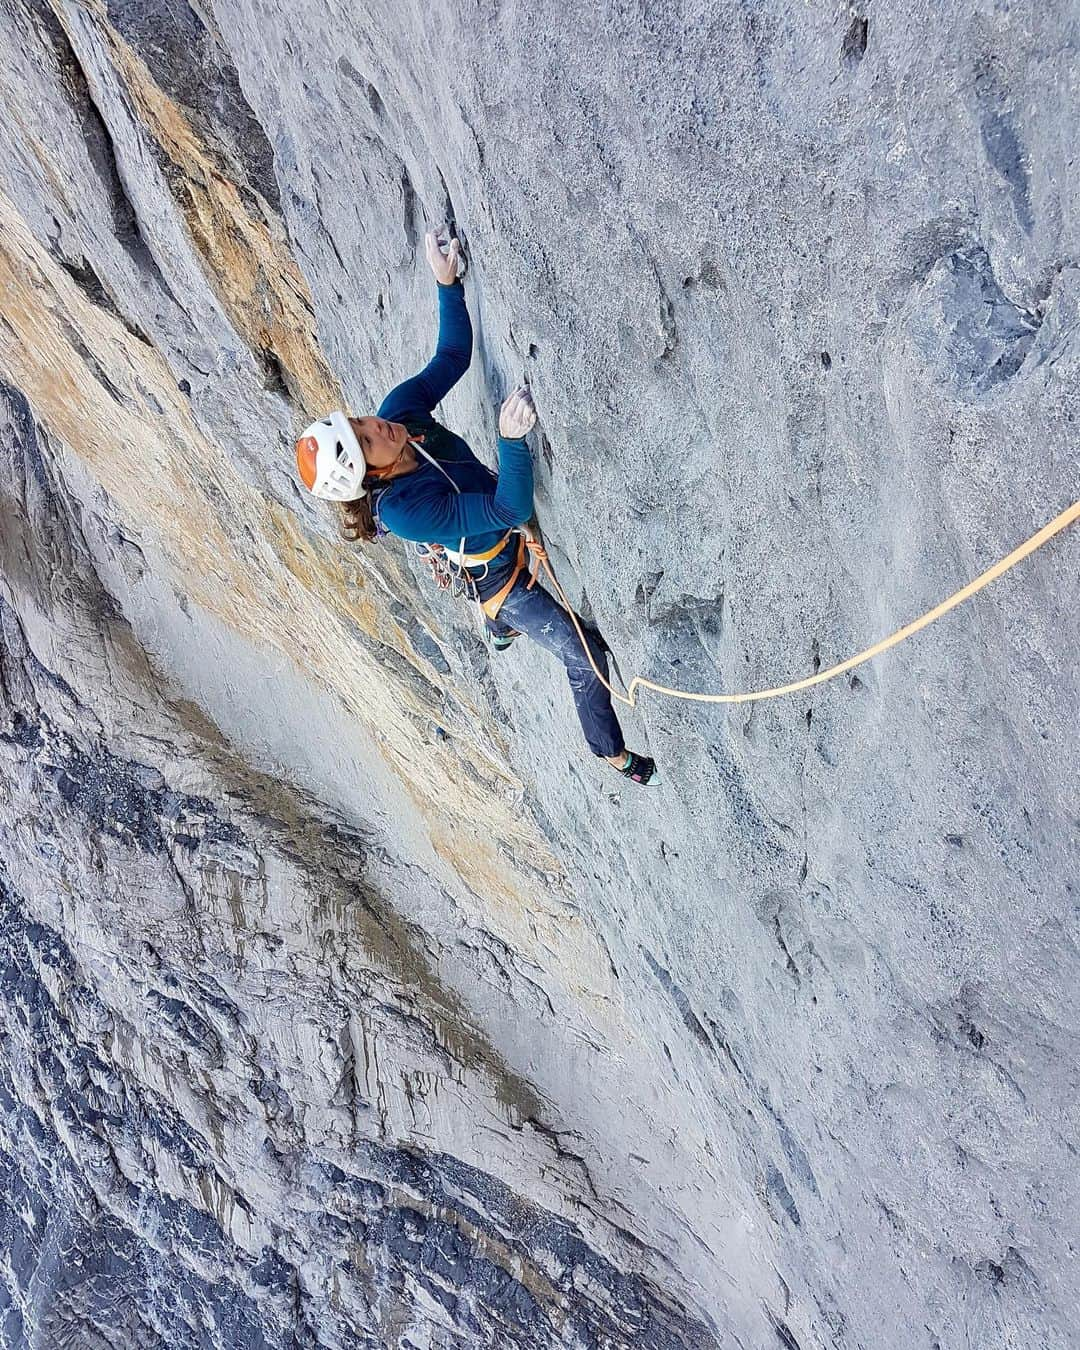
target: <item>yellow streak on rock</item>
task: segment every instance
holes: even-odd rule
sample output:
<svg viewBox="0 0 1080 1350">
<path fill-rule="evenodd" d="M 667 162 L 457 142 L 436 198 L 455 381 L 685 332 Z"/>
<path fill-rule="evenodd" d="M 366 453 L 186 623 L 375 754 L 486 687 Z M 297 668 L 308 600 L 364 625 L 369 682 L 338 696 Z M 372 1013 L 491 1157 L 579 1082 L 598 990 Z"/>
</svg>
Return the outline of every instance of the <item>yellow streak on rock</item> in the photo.
<svg viewBox="0 0 1080 1350">
<path fill-rule="evenodd" d="M 266 222 L 250 215 L 235 184 L 223 174 L 192 128 L 182 109 L 157 86 L 144 63 L 112 27 L 102 5 L 95 0 L 83 0 L 81 8 L 85 16 L 92 17 L 110 50 L 113 69 L 122 78 L 141 125 L 159 146 L 169 187 L 185 219 L 209 283 L 233 325 L 255 351 L 270 351 L 277 357 L 290 392 L 300 406 L 317 416 L 341 402 L 339 384 L 320 352 L 310 291 L 284 240 L 274 237 Z M 77 41 L 61 5 L 54 12 L 73 42 Z"/>
</svg>

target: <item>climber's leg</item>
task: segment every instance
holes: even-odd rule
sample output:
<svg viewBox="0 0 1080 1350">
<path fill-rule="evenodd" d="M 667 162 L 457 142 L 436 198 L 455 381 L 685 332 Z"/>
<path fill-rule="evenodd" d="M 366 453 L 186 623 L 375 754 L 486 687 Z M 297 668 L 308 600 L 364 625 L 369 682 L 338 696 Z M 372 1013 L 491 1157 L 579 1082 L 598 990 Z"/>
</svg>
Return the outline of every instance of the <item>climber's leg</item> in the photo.
<svg viewBox="0 0 1080 1350">
<path fill-rule="evenodd" d="M 613 760 L 625 760 L 625 747 L 622 732 L 612 706 L 610 695 L 591 668 L 574 627 L 567 613 L 551 595 L 538 585 L 529 590 L 523 578 L 502 604 L 498 621 L 532 638 L 561 661 L 565 668 L 579 718 L 586 740 L 594 754 Z M 583 626 L 597 668 L 607 676 L 607 658 L 598 634 Z"/>
</svg>

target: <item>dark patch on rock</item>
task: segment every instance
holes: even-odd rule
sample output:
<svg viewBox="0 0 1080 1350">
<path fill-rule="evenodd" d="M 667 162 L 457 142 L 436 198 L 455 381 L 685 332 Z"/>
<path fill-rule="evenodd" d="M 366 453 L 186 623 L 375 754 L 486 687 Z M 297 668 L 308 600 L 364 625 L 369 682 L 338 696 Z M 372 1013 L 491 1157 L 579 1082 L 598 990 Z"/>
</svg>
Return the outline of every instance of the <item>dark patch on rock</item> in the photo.
<svg viewBox="0 0 1080 1350">
<path fill-rule="evenodd" d="M 658 962 L 648 950 L 642 947 L 641 951 L 647 965 L 666 993 L 675 1005 L 684 1023 L 698 1041 L 707 1049 L 711 1056 L 715 1058 L 716 1050 L 707 1032 L 695 1013 L 685 992 L 675 983 L 667 969 Z"/>
<path fill-rule="evenodd" d="M 160 852 L 164 846 L 160 825 L 161 794 L 148 793 L 126 765 L 104 750 L 92 758 L 71 746 L 63 764 L 44 766 L 63 802 L 95 828 L 117 839 L 133 844 L 144 852 Z"/>
<path fill-rule="evenodd" d="M 773 1118 L 784 1153 L 794 1176 L 815 1196 L 819 1195 L 818 1185 L 806 1152 L 796 1139 L 781 1116 L 771 1105 L 767 1097 L 762 1096 L 763 1104 Z"/>
<path fill-rule="evenodd" d="M 40 748 L 43 742 L 42 734 L 38 726 L 26 718 L 23 713 L 16 711 L 12 714 L 11 723 L 11 731 L 0 733 L 0 739 L 28 750 L 35 750 Z"/>
<path fill-rule="evenodd" d="M 141 59 L 160 88 L 185 109 L 205 143 L 216 153 L 223 168 L 251 201 L 253 188 L 277 214 L 281 208 L 272 147 L 243 94 L 233 59 L 216 34 L 210 31 L 194 8 L 183 0 L 108 0 L 107 13 L 110 21 Z"/>
<path fill-rule="evenodd" d="M 974 1049 L 981 1050 L 986 1046 L 986 1038 L 984 1034 L 968 1020 L 962 1019 L 960 1023 L 960 1029 L 962 1033 L 967 1039 Z"/>
<path fill-rule="evenodd" d="M 255 348 L 253 353 L 263 374 L 265 389 L 284 398 L 290 398 L 293 393 L 288 372 L 275 351 L 267 347 Z"/>
<path fill-rule="evenodd" d="M 91 302 L 108 313 L 122 324 L 129 333 L 147 346 L 151 345 L 150 340 L 139 326 L 122 313 L 90 264 L 84 257 L 77 260 L 70 260 L 54 247 L 54 256 L 75 283 Z"/>
<path fill-rule="evenodd" d="M 154 1010 L 152 1022 L 164 1031 L 198 1053 L 200 1060 L 213 1067 L 219 1067 L 225 1062 L 221 1041 L 212 1027 L 199 1013 L 180 1000 L 163 996 L 154 990 L 150 990 L 148 998 Z"/>
<path fill-rule="evenodd" d="M 785 1322 L 770 1312 L 770 1316 L 776 1336 L 777 1341 L 783 1350 L 801 1350 L 800 1344 Z"/>
<path fill-rule="evenodd" d="M 718 788 L 724 793 L 744 847 L 761 850 L 763 856 L 779 856 L 784 852 L 773 836 L 773 828 L 755 800 L 747 785 L 746 774 L 725 744 L 714 743 L 707 745 L 707 752 L 716 772 Z"/>
<path fill-rule="evenodd" d="M 953 386 L 962 396 L 972 399 L 982 397 L 1017 374 L 1034 341 L 1042 321 L 1039 314 L 1016 303 L 1006 295 L 997 282 L 987 251 L 977 244 L 946 256 L 934 267 L 908 307 L 906 323 L 911 336 L 939 378 Z"/>
<path fill-rule="evenodd" d="M 771 1161 L 766 1167 L 765 1180 L 767 1192 L 778 1204 L 791 1221 L 797 1226 L 801 1226 L 801 1218 L 797 1207 L 783 1175 Z"/>
<path fill-rule="evenodd" d="M 91 375 L 105 390 L 113 401 L 121 407 L 127 409 L 131 409 L 131 400 L 118 389 L 94 352 L 87 347 L 77 330 L 72 325 L 65 325 L 68 330 L 68 339 L 72 347 L 83 361 Z"/>
<path fill-rule="evenodd" d="M 444 697 L 442 691 L 430 681 L 396 649 L 369 636 L 356 621 L 351 621 L 349 626 L 354 639 L 382 663 L 392 669 L 396 677 L 404 684 L 434 713 L 443 707 Z"/>
<path fill-rule="evenodd" d="M 337 69 L 362 92 L 368 103 L 377 121 L 381 121 L 386 113 L 384 102 L 376 87 L 368 80 L 364 78 L 346 58 L 343 56 L 338 58 Z"/>
<path fill-rule="evenodd" d="M 401 625 L 409 642 L 418 655 L 425 659 L 441 674 L 447 675 L 451 674 L 451 667 L 441 646 L 410 607 L 398 601 L 389 601 L 388 607 L 395 620 Z"/>
<path fill-rule="evenodd" d="M 401 184 L 403 219 L 403 226 L 407 244 L 411 252 L 415 252 L 419 240 L 421 212 L 411 177 L 403 163 L 401 170 Z"/>
<path fill-rule="evenodd" d="M 868 40 L 869 20 L 864 16 L 856 16 L 852 21 L 845 35 L 841 48 L 841 58 L 843 63 L 849 67 L 857 66 L 862 60 L 867 50 Z"/>
<path fill-rule="evenodd" d="M 1026 234 L 1031 234 L 1034 224 L 1030 184 L 1031 176 L 1029 155 L 1021 139 L 1017 120 L 1015 102 L 1009 92 L 999 67 L 993 58 L 983 58 L 976 63 L 974 84 L 982 142 L 989 162 L 1000 176 L 1011 194 L 1017 219 Z"/>
</svg>

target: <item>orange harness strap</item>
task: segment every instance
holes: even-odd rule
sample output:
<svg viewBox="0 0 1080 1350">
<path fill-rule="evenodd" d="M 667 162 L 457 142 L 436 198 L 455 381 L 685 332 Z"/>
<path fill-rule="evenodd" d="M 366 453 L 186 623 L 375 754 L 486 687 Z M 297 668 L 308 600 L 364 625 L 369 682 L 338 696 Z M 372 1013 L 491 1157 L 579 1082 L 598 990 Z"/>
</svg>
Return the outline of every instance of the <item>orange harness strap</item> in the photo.
<svg viewBox="0 0 1080 1350">
<path fill-rule="evenodd" d="M 488 619 L 495 620 L 503 604 L 512 590 L 526 566 L 526 554 L 527 550 L 537 558 L 547 558 L 539 541 L 528 540 L 523 534 L 519 536 L 518 552 L 513 571 L 508 581 L 493 595 L 479 604 Z M 532 589 L 537 580 L 537 572 L 532 572 L 526 589 Z"/>
</svg>

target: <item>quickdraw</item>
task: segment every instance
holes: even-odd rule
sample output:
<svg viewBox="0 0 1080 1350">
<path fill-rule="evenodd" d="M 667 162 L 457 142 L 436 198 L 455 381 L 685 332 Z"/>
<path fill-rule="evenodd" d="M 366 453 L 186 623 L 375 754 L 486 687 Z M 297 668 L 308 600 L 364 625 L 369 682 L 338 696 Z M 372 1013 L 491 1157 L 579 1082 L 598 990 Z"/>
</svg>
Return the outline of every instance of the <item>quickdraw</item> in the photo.
<svg viewBox="0 0 1080 1350">
<path fill-rule="evenodd" d="M 476 583 L 486 573 L 487 563 L 483 572 L 476 577 L 462 564 L 451 561 L 444 546 L 439 544 L 416 543 L 415 548 L 418 556 L 430 567 L 432 579 L 439 590 L 449 593 L 453 599 L 464 598 L 477 601 Z"/>
</svg>

